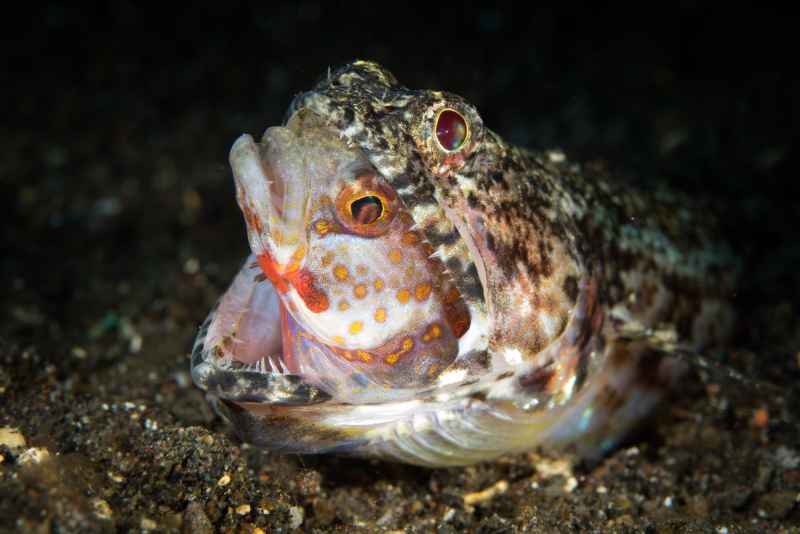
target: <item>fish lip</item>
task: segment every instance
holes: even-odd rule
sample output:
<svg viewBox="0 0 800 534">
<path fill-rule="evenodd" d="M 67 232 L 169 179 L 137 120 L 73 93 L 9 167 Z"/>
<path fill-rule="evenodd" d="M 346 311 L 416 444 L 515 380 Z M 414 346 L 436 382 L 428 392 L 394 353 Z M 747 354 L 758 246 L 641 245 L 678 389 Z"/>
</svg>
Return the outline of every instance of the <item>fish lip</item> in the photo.
<svg viewBox="0 0 800 534">
<path fill-rule="evenodd" d="M 306 241 L 305 217 L 309 202 L 308 167 L 305 145 L 308 141 L 298 136 L 291 127 L 275 126 L 267 129 L 258 143 L 250 134 L 244 134 L 237 138 L 230 149 L 229 160 L 234 180 L 237 201 L 245 219 L 250 247 L 255 254 L 268 254 L 280 265 L 289 265 L 292 256 Z"/>
<path fill-rule="evenodd" d="M 207 362 L 204 362 L 192 368 L 192 377 L 195 384 L 203 389 L 212 397 L 240 403 L 253 403 L 279 405 L 303 405 L 316 404 L 331 399 L 330 395 L 316 387 L 303 381 L 302 377 L 295 375 L 287 375 L 272 373 L 265 373 L 240 369 L 223 369 Z"/>
</svg>

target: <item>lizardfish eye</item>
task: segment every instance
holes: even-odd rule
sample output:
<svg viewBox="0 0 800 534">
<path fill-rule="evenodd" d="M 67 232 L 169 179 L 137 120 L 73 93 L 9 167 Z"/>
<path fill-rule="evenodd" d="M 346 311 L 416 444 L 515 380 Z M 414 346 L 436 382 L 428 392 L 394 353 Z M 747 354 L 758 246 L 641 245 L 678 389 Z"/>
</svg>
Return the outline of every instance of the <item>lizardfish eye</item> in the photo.
<svg viewBox="0 0 800 534">
<path fill-rule="evenodd" d="M 459 150 L 466 145 L 469 135 L 469 128 L 466 120 L 461 114 L 454 110 L 449 108 L 445 108 L 438 113 L 435 120 L 435 126 L 436 138 L 439 145 L 444 151 L 450 152 L 454 152 Z"/>
<path fill-rule="evenodd" d="M 360 224 L 371 224 L 379 220 L 384 212 L 384 201 L 379 196 L 373 195 L 366 195 L 355 199 L 350 204 L 350 213 L 354 221 Z"/>
</svg>

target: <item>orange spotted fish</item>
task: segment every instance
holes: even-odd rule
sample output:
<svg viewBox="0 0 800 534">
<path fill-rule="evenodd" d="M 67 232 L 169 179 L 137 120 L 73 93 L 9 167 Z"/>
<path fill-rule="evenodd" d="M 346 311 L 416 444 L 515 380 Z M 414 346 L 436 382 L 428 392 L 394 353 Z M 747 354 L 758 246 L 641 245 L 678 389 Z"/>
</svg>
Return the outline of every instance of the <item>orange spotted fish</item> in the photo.
<svg viewBox="0 0 800 534">
<path fill-rule="evenodd" d="M 566 448 L 594 458 L 613 447 L 654 407 L 685 369 L 672 353 L 723 344 L 734 322 L 729 300 L 737 274 L 736 261 L 727 247 L 713 239 L 714 220 L 682 196 L 663 191 L 639 193 L 598 171 L 568 162 L 561 151 L 534 153 L 510 145 L 484 126 L 476 109 L 462 98 L 445 92 L 407 89 L 377 63 L 357 61 L 329 74 L 313 90 L 295 97 L 284 126 L 268 128 L 260 142 L 245 134 L 233 144 L 230 160 L 252 254 L 199 331 L 192 358 L 192 377 L 244 439 L 275 451 L 302 453 L 340 452 L 431 466 L 468 464 L 540 446 Z"/>
</svg>

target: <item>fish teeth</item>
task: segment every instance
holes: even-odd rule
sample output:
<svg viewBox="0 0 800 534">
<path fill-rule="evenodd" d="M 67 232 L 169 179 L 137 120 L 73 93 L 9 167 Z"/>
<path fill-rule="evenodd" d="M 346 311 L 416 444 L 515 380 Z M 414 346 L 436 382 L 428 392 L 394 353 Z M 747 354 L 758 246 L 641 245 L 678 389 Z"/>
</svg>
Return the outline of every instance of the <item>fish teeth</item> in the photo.
<svg viewBox="0 0 800 534">
<path fill-rule="evenodd" d="M 273 370 L 273 373 L 277 374 L 281 374 L 280 367 L 273 358 L 274 357 L 270 357 L 270 363 Z"/>
</svg>

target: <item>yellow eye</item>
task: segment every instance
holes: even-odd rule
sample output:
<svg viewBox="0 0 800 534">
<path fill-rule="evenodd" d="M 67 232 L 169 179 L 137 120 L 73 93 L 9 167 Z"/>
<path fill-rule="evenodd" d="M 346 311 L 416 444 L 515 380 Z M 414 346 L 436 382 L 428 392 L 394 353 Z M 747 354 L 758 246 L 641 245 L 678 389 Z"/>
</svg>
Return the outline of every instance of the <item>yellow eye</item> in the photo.
<svg viewBox="0 0 800 534">
<path fill-rule="evenodd" d="M 351 233 L 367 237 L 375 237 L 385 234 L 397 214 L 399 207 L 399 200 L 392 188 L 378 180 L 374 172 L 366 172 L 357 176 L 354 182 L 343 187 L 337 196 L 335 202 L 336 212 L 338 221 Z"/>
<path fill-rule="evenodd" d="M 350 214 L 354 222 L 361 225 L 368 225 L 374 223 L 379 220 L 386 210 L 384 206 L 385 202 L 381 197 L 374 195 L 367 195 L 355 199 L 351 201 L 349 206 Z"/>
</svg>

